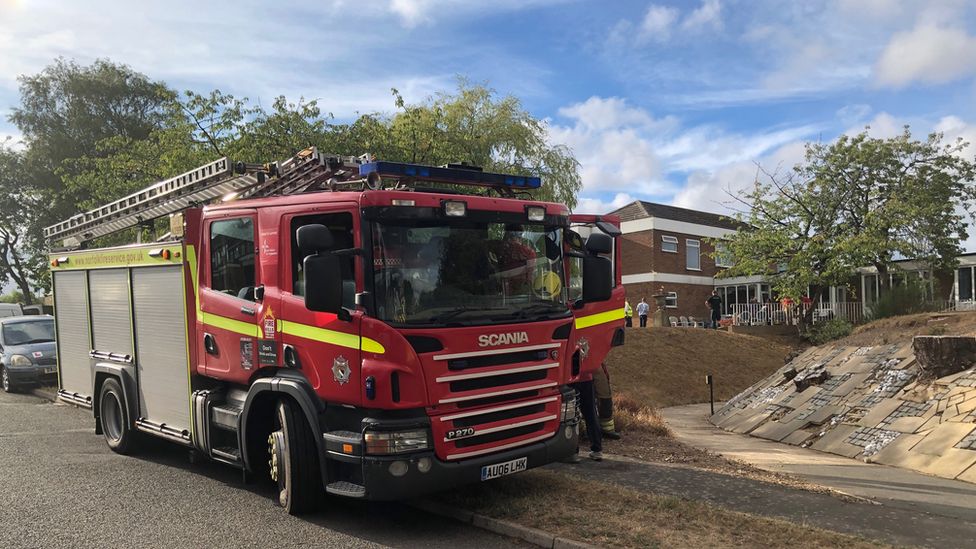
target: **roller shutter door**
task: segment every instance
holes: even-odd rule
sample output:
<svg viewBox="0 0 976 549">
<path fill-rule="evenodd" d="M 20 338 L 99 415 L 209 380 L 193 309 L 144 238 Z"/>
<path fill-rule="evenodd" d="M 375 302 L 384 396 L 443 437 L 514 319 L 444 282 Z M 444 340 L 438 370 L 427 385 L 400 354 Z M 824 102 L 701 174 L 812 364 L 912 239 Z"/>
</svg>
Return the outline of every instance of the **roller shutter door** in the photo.
<svg viewBox="0 0 976 549">
<path fill-rule="evenodd" d="M 89 364 L 89 353 L 91 349 L 88 310 L 86 272 L 82 271 L 53 272 L 54 302 L 56 310 L 58 363 L 60 382 L 60 388 L 65 391 L 91 397 L 92 388 L 91 371 Z"/>
<path fill-rule="evenodd" d="M 94 270 L 89 272 L 89 281 L 94 349 L 99 351 L 133 355 L 129 295 L 129 269 L 107 269 L 105 270 Z"/>
</svg>

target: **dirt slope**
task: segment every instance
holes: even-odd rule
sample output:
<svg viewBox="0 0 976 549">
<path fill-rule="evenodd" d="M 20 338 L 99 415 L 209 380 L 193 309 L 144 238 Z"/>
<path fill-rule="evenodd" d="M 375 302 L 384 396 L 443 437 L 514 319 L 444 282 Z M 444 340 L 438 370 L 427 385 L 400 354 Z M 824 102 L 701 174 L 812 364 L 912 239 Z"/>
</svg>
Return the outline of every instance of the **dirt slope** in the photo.
<svg viewBox="0 0 976 549">
<path fill-rule="evenodd" d="M 976 312 L 951 312 L 949 313 L 925 313 L 900 316 L 883 319 L 866 324 L 855 329 L 852 335 L 832 343 L 840 345 L 857 346 L 869 346 L 882 345 L 911 338 L 916 335 L 963 335 L 976 333 Z"/>
<path fill-rule="evenodd" d="M 790 349 L 784 345 L 758 337 L 728 333 L 724 331 L 686 328 L 632 328 L 627 330 L 625 345 L 612 350 L 607 362 L 615 394 L 655 408 L 708 401 L 708 388 L 705 384 L 705 374 L 714 375 L 716 400 L 726 400 L 782 367 Z"/>
</svg>

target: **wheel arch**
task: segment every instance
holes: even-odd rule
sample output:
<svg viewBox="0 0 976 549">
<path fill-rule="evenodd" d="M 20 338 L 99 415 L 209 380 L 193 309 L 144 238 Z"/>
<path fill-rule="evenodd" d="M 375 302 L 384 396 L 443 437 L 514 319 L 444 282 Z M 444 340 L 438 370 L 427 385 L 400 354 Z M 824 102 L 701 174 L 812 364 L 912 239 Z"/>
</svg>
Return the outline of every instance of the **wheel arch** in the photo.
<svg viewBox="0 0 976 549">
<path fill-rule="evenodd" d="M 309 381 L 299 373 L 287 371 L 281 371 L 273 376 L 256 379 L 249 388 L 241 414 L 238 432 L 241 455 L 244 466 L 248 471 L 255 472 L 261 469 L 260 462 L 261 458 L 260 449 L 264 448 L 266 437 L 270 433 L 275 405 L 284 398 L 296 404 L 305 416 L 311 429 L 320 458 L 320 464 L 323 486 L 327 485 L 327 472 L 325 452 L 325 444 L 322 434 L 320 415 L 325 410 L 325 405 L 315 393 Z"/>
<path fill-rule="evenodd" d="M 105 381 L 110 378 L 117 379 L 122 388 L 129 426 L 133 427 L 139 415 L 139 408 L 137 399 L 138 391 L 135 376 L 135 366 L 126 364 L 98 362 L 92 366 L 93 382 L 93 403 L 92 410 L 97 422 L 100 416 L 100 393 Z"/>
</svg>

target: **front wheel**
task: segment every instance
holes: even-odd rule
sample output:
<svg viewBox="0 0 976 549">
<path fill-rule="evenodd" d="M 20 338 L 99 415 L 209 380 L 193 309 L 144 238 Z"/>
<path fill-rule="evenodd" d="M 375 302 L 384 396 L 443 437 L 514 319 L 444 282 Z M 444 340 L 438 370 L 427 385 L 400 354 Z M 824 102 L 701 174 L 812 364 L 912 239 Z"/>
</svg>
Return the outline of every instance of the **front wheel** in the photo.
<svg viewBox="0 0 976 549">
<path fill-rule="evenodd" d="M 278 502 L 289 514 L 297 515 L 315 511 L 323 495 L 318 452 L 309 424 L 301 410 L 291 401 L 283 400 L 277 404 L 276 416 L 278 429 L 272 432 L 268 437 L 269 469 L 271 478 L 276 484 L 278 492 Z"/>
<path fill-rule="evenodd" d="M 8 393 L 12 393 L 16 392 L 15 387 L 11 380 L 8 372 L 6 368 L 0 366 L 0 382 L 4 391 Z"/>
<path fill-rule="evenodd" d="M 125 455 L 133 451 L 137 434 L 131 427 L 125 402 L 125 398 L 120 384 L 115 378 L 106 379 L 101 388 L 99 399 L 99 419 L 104 437 L 108 445 L 114 452 Z"/>
</svg>

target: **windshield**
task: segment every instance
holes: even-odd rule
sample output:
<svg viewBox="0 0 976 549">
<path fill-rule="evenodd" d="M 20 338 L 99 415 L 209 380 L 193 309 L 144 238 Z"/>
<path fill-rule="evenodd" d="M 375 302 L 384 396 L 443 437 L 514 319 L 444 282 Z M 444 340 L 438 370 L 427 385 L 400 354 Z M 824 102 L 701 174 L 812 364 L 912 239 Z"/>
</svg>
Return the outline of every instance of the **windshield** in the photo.
<svg viewBox="0 0 976 549">
<path fill-rule="evenodd" d="M 562 231 L 560 227 L 526 223 L 522 224 L 479 222 L 463 219 L 447 221 L 425 219 L 380 221 L 373 224 L 373 266 L 377 318 L 401 325 L 485 324 L 546 319 L 567 314 L 566 296 L 562 273 Z"/>
<path fill-rule="evenodd" d="M 9 346 L 13 346 L 36 343 L 51 342 L 55 340 L 53 319 L 48 319 L 44 320 L 31 321 L 3 324 L 2 333 L 4 343 Z"/>
</svg>

